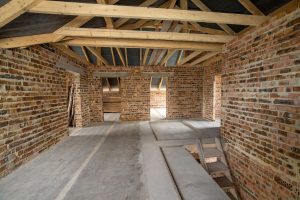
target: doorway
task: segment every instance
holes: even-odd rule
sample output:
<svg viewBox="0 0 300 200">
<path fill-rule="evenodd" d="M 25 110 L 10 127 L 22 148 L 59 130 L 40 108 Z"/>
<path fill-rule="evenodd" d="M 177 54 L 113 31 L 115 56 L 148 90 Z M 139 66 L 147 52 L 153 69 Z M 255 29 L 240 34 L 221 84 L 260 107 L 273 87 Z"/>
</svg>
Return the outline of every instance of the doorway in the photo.
<svg viewBox="0 0 300 200">
<path fill-rule="evenodd" d="M 216 121 L 220 121 L 221 117 L 221 75 L 216 75 L 214 78 L 214 86 L 213 91 L 214 89 L 213 98 L 213 119 Z"/>
<path fill-rule="evenodd" d="M 120 88 L 121 80 L 119 77 L 109 78 L 103 77 L 102 79 L 103 93 L 103 107 L 104 121 L 112 122 L 113 121 L 119 121 L 121 109 L 121 99 Z"/>
<path fill-rule="evenodd" d="M 165 77 L 153 77 L 151 78 L 150 89 L 150 118 L 152 121 L 165 119 L 166 117 L 166 109 L 167 89 L 166 85 L 167 81 L 167 78 Z"/>
</svg>

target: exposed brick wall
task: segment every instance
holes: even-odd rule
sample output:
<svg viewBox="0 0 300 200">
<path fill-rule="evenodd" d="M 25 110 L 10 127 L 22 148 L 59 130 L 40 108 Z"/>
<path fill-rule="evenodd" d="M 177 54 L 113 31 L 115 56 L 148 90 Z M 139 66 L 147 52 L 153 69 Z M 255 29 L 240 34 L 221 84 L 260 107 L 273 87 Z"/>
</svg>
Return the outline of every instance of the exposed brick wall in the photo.
<svg viewBox="0 0 300 200">
<path fill-rule="evenodd" d="M 202 118 L 202 106 L 203 88 L 202 84 L 203 78 L 203 67 L 195 67 L 179 66 L 174 68 L 168 69 L 174 72 L 174 76 L 169 77 L 167 81 L 167 118 L 171 119 L 182 118 Z"/>
<path fill-rule="evenodd" d="M 120 95 L 121 95 L 119 91 L 111 91 L 109 92 L 103 92 L 103 97 L 120 97 Z"/>
<path fill-rule="evenodd" d="M 222 86 L 221 81 L 222 83 L 221 75 L 217 75 L 215 76 L 214 85 L 214 111 L 213 109 L 214 113 L 215 119 L 220 119 L 221 117 L 221 99 L 222 95 L 221 86 Z"/>
<path fill-rule="evenodd" d="M 90 118 L 90 122 L 93 123 L 97 123 L 102 122 L 104 121 L 103 108 L 103 93 L 102 82 L 101 78 L 97 78 L 93 77 L 92 72 L 94 71 L 90 70 L 89 69 L 88 78 L 88 82 L 89 84 L 87 90 L 88 88 L 89 94 L 89 104 Z"/>
<path fill-rule="evenodd" d="M 166 108 L 166 90 L 153 90 L 151 91 L 150 92 L 150 108 Z"/>
<path fill-rule="evenodd" d="M 210 63 L 208 66 L 204 66 L 203 73 L 203 118 L 209 120 L 214 120 L 220 116 L 220 109 L 221 111 L 220 104 L 221 93 L 220 90 L 221 90 L 220 85 L 220 79 L 217 78 L 222 74 L 222 69 L 223 61 L 221 60 Z"/>
<path fill-rule="evenodd" d="M 202 118 L 202 108 L 203 110 L 202 102 L 203 90 L 202 92 L 203 67 L 189 67 L 185 66 L 169 67 L 148 66 L 142 67 L 106 67 L 97 66 L 95 69 L 101 72 L 128 72 L 130 76 L 121 78 L 121 84 L 120 91 L 122 104 L 121 105 L 122 109 L 121 116 L 121 120 L 148 120 L 150 116 L 150 78 L 141 74 L 145 72 L 172 72 L 173 76 L 169 77 L 167 81 L 167 118 L 171 119 L 182 118 Z"/>
<path fill-rule="evenodd" d="M 145 77 L 141 75 L 140 70 L 136 69 L 136 70 L 131 71 L 130 76 L 121 78 L 121 85 L 120 89 L 121 93 L 121 114 L 120 119 L 125 121 L 140 120 L 149 120 L 150 116 L 150 77 Z"/>
<path fill-rule="evenodd" d="M 87 94 L 88 88 L 86 76 L 78 74 L 71 73 L 67 73 L 66 80 L 67 78 L 68 85 L 67 89 L 68 88 L 73 85 L 73 87 L 75 87 L 74 93 L 75 103 L 75 127 L 83 127 L 89 124 L 90 122 L 89 102 L 88 101 L 89 99 Z"/>
<path fill-rule="evenodd" d="M 239 186 L 240 192 L 243 199 L 300 199 L 300 79 L 300 41 L 299 37 L 300 23 L 300 9 L 297 10 L 281 19 L 273 20 L 269 23 L 256 28 L 227 44 L 224 50 L 225 65 L 222 74 L 222 124 L 221 131 L 222 135 L 228 142 L 228 148 L 227 155 L 234 179 Z"/>
<path fill-rule="evenodd" d="M 67 83 L 65 77 L 67 72 L 55 66 L 58 56 L 52 54 L 48 51 L 41 48 L 36 47 L 28 49 L 18 49 L 8 50 L 0 49 L 0 136 L 0 177 L 5 175 L 12 170 L 42 151 L 48 148 L 59 141 L 64 136 L 68 136 L 67 95 Z"/>
</svg>

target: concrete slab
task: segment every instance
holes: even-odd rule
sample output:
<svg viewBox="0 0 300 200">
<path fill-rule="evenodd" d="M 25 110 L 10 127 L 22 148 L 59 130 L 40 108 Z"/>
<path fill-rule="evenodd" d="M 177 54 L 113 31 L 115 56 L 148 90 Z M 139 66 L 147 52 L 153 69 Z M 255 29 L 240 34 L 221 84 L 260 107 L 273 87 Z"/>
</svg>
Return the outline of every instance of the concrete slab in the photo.
<svg viewBox="0 0 300 200">
<path fill-rule="evenodd" d="M 117 123 L 114 128 L 108 136 L 103 144 L 94 155 L 91 160 L 82 172 L 64 199 L 67 200 L 77 200 L 88 199 L 106 200 L 108 199 L 113 200 L 126 199 L 131 200 L 144 199 L 148 199 L 145 187 L 142 181 L 142 164 L 139 158 L 141 150 L 140 151 L 139 127 L 138 123 L 123 123 L 121 124 Z"/>
<path fill-rule="evenodd" d="M 170 140 L 189 139 L 193 139 L 197 138 L 195 134 L 195 131 L 192 129 L 183 124 L 182 122 L 178 121 L 164 120 L 166 121 L 160 121 L 152 122 L 150 123 L 154 133 L 158 140 Z"/>
<path fill-rule="evenodd" d="M 114 122 L 119 121 L 120 117 L 120 113 L 104 113 L 104 121 L 107 122 Z"/>
<path fill-rule="evenodd" d="M 105 126 L 105 125 L 100 128 L 96 127 L 83 128 L 80 130 L 81 136 L 75 136 L 69 137 L 63 141 L 60 142 L 52 148 L 44 152 L 34 159 L 20 167 L 12 173 L 0 180 L 0 199 L 3 200 L 51 200 L 55 199 L 61 190 L 67 183 L 85 159 L 90 153 L 94 147 L 101 139 L 110 126 Z"/>
<path fill-rule="evenodd" d="M 182 147 L 167 147 L 162 149 L 164 153 L 169 166 L 183 199 L 190 200 L 224 200 L 229 199 L 226 194 L 209 175 L 199 163 L 195 161 L 195 159 Z"/>
<path fill-rule="evenodd" d="M 149 199 L 154 200 L 181 200 L 177 190 L 175 185 L 169 172 L 161 151 L 159 147 L 155 143 L 155 139 L 152 133 L 150 126 L 148 122 L 140 122 L 140 131 L 142 146 L 143 167 L 145 175 L 145 183 L 147 186 L 149 194 Z"/>
<path fill-rule="evenodd" d="M 150 111 L 150 117 L 151 121 L 155 121 L 162 120 L 166 118 L 166 108 L 151 108 Z"/>
<path fill-rule="evenodd" d="M 219 137 L 220 135 L 220 123 L 219 121 L 215 121 L 189 120 L 183 120 L 183 123 L 194 128 L 196 130 L 197 130 L 195 134 L 196 134 L 198 138 L 216 137 Z"/>
</svg>

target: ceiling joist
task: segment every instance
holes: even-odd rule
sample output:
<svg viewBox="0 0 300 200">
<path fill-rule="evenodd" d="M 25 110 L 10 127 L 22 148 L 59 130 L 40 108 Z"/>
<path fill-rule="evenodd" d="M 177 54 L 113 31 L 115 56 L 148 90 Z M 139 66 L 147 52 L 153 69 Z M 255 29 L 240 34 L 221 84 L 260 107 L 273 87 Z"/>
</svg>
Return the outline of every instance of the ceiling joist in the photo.
<svg viewBox="0 0 300 200">
<path fill-rule="evenodd" d="M 209 43 L 193 42 L 171 41 L 167 41 L 161 42 L 161 40 L 148 40 L 126 39 L 121 39 L 101 38 L 81 38 L 77 39 L 72 39 L 61 43 L 61 44 L 73 46 L 78 46 L 111 47 L 118 47 L 137 48 L 141 48 L 164 49 L 176 49 L 195 50 L 216 51 L 220 51 L 222 47 L 222 45 L 221 44 Z"/>
<path fill-rule="evenodd" d="M 197 11 L 181 10 L 173 9 L 153 8 L 128 6 L 106 5 L 100 4 L 78 3 L 71 2 L 49 1 L 44 1 L 29 9 L 29 12 L 34 13 L 54 14 L 63 15 L 76 15 L 81 16 L 104 17 L 109 17 L 130 18 L 143 19 L 166 20 L 197 22 L 215 23 L 244 25 L 257 26 L 269 19 L 270 18 L 266 16 L 262 16 L 239 14 L 221 13 L 215 12 Z"/>
</svg>

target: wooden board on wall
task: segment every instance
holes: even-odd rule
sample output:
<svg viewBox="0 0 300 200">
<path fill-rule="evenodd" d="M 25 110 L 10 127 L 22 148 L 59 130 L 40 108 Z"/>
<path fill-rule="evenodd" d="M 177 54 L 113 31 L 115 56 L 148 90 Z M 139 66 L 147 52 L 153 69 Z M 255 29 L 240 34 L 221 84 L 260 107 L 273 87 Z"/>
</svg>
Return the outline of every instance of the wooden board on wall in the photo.
<svg viewBox="0 0 300 200">
<path fill-rule="evenodd" d="M 121 97 L 103 97 L 103 110 L 104 112 L 117 113 L 121 112 Z"/>
</svg>

